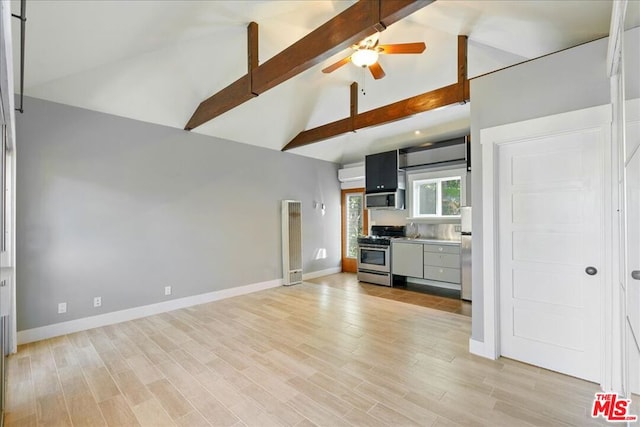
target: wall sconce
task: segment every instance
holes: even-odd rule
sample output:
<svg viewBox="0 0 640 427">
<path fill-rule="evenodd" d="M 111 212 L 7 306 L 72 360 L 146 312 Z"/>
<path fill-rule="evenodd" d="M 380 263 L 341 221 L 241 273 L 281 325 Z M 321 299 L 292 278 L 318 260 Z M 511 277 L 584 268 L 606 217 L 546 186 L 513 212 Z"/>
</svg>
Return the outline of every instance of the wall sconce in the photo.
<svg viewBox="0 0 640 427">
<path fill-rule="evenodd" d="M 313 205 L 314 207 L 314 209 L 320 209 L 321 211 L 321 215 L 324 216 L 326 212 L 325 205 L 324 203 L 319 203 L 321 202 L 314 201 Z"/>
</svg>

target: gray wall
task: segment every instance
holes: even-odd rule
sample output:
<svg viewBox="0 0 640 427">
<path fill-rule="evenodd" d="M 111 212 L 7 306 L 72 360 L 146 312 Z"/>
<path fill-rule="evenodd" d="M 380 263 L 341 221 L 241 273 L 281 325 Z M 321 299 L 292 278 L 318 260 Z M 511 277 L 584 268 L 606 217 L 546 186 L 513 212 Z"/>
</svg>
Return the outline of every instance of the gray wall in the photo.
<svg viewBox="0 0 640 427">
<path fill-rule="evenodd" d="M 171 128 L 118 117 L 31 98 L 25 98 L 25 113 L 17 116 L 18 159 L 17 172 L 17 297 L 18 331 L 74 319 L 233 287 L 282 278 L 280 200 L 301 199 L 303 207 L 304 273 L 340 266 L 340 191 L 336 164 L 214 138 Z M 68 314 L 57 315 L 57 302 L 68 302 Z M 315 200 L 326 204 L 326 214 L 312 207 Z M 92 308 L 93 296 L 102 296 L 102 308 Z M 319 248 L 326 248 L 326 259 L 314 259 Z M 163 288 L 168 285 L 173 286 L 173 296 L 164 297 Z"/>
<path fill-rule="evenodd" d="M 605 38 L 481 77 L 471 80 L 472 193 L 473 219 L 472 327 L 472 338 L 483 342 L 483 308 L 482 199 L 482 155 L 480 141 L 480 130 L 486 128 L 610 103 L 609 79 L 606 72 L 607 38 Z M 627 31 L 625 39 L 626 65 L 626 95 L 628 99 L 640 97 L 640 92 L 638 76 L 640 72 L 640 29 Z"/>
</svg>

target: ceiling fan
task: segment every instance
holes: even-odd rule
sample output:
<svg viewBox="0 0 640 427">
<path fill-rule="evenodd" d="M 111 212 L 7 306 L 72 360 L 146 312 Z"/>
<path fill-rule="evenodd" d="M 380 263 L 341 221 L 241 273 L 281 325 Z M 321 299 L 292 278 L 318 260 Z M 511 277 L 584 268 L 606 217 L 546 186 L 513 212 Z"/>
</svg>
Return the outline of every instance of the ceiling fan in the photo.
<svg viewBox="0 0 640 427">
<path fill-rule="evenodd" d="M 351 55 L 338 61 L 322 70 L 323 73 L 330 73 L 350 62 L 360 67 L 369 69 L 374 79 L 382 79 L 386 74 L 378 62 L 378 56 L 381 54 L 421 54 L 426 48 L 426 44 L 422 42 L 395 44 L 379 45 L 379 39 L 377 34 L 351 46 L 354 51 Z"/>
</svg>

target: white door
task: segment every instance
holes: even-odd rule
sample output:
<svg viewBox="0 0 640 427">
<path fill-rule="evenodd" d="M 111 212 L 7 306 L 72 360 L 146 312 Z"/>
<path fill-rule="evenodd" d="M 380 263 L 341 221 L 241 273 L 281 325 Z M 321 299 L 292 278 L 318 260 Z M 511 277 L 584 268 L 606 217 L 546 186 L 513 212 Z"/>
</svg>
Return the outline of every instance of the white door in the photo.
<svg viewBox="0 0 640 427">
<path fill-rule="evenodd" d="M 500 343 L 502 355 L 549 369 L 596 382 L 600 380 L 602 300 L 604 277 L 604 255 L 603 190 L 605 137 L 599 128 L 525 139 L 520 136 L 516 142 L 501 145 L 498 153 L 499 245 Z"/>
<path fill-rule="evenodd" d="M 640 270 L 640 126 L 638 106 L 637 100 L 634 104 L 628 103 L 628 121 L 626 127 L 625 189 L 626 193 L 626 253 L 627 259 L 626 266 L 627 300 L 628 338 L 630 390 L 635 393 L 640 393 L 640 273 L 632 273 Z"/>
</svg>

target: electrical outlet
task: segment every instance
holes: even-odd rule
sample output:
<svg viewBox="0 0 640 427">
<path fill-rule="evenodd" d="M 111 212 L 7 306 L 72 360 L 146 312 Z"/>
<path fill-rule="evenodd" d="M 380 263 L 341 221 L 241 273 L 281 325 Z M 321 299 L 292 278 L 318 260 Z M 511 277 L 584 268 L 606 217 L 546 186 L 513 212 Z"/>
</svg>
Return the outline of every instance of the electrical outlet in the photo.
<svg viewBox="0 0 640 427">
<path fill-rule="evenodd" d="M 164 291 L 164 295 L 167 296 L 172 294 L 172 287 L 170 286 L 165 286 Z"/>
<path fill-rule="evenodd" d="M 94 297 L 93 302 L 93 306 L 96 307 L 101 307 L 102 303 L 101 302 L 101 297 L 97 296 L 99 297 Z"/>
<path fill-rule="evenodd" d="M 58 304 L 58 314 L 62 314 L 67 312 L 67 303 L 65 302 L 63 302 Z"/>
</svg>

